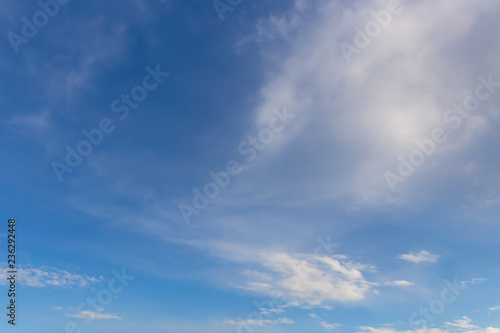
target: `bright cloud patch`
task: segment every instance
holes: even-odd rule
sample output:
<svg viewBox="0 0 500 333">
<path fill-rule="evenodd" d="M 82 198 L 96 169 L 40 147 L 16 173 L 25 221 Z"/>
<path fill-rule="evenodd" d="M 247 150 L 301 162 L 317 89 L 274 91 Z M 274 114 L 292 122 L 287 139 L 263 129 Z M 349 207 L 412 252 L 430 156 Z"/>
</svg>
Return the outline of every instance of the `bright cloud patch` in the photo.
<svg viewBox="0 0 500 333">
<path fill-rule="evenodd" d="M 461 281 L 460 284 L 464 285 L 464 286 L 477 284 L 485 282 L 489 280 L 485 278 L 472 278 L 474 279 L 463 281 Z"/>
<path fill-rule="evenodd" d="M 363 300 L 369 291 L 373 290 L 372 284 L 363 277 L 362 271 L 370 268 L 368 266 L 350 261 L 321 256 L 317 256 L 310 260 L 302 255 L 291 255 L 284 253 L 268 253 L 261 256 L 262 265 L 265 270 L 266 279 L 249 281 L 244 288 L 251 290 L 268 294 L 280 292 L 296 306 L 318 306 L 325 302 L 334 301 L 346 302 Z"/>
<path fill-rule="evenodd" d="M 398 281 L 393 281 L 384 283 L 383 285 L 388 286 L 399 286 L 403 287 L 412 286 L 414 285 L 414 283 L 404 280 L 396 280 Z"/>
<path fill-rule="evenodd" d="M 258 310 L 262 311 L 261 312 L 261 314 L 270 315 L 268 314 L 274 313 L 279 314 L 277 313 L 282 313 L 287 312 L 283 309 L 279 308 L 271 309 L 262 308 Z"/>
<path fill-rule="evenodd" d="M 447 332 L 449 331 L 436 328 L 428 329 L 421 329 L 409 330 L 401 331 L 391 328 L 376 328 L 372 327 L 363 326 L 359 327 L 359 328 L 363 331 L 359 333 L 449 333 Z"/>
<path fill-rule="evenodd" d="M 431 263 L 436 262 L 439 257 L 438 255 L 434 255 L 424 250 L 419 251 L 421 252 L 411 252 L 407 254 L 402 254 L 397 258 L 408 261 L 416 263 L 431 262 Z"/>
<path fill-rule="evenodd" d="M 374 20 L 372 13 L 387 10 L 387 1 L 377 0 L 351 4 L 347 9 L 344 1 L 326 1 L 319 4 L 300 1 L 286 16 L 261 19 L 252 38 L 265 45 L 271 44 L 277 39 L 284 38 L 294 52 L 282 57 L 273 54 L 267 58 L 273 71 L 269 81 L 262 87 L 262 104 L 257 108 L 256 125 L 261 127 L 272 115 L 273 106 L 288 105 L 292 113 L 299 115 L 295 121 L 296 129 L 283 133 L 282 146 L 294 142 L 293 154 L 309 157 L 294 167 L 305 169 L 310 166 L 337 163 L 332 172 L 312 173 L 296 185 L 304 191 L 311 187 L 315 190 L 307 193 L 309 199 L 321 196 L 331 198 L 351 196 L 357 205 L 394 204 L 408 198 L 392 194 L 384 177 L 385 171 L 398 172 L 399 156 L 406 158 L 418 147 L 416 139 L 428 138 L 430 131 L 437 127 L 445 128 L 447 134 L 453 132 L 460 136 L 435 148 L 443 153 L 438 162 L 456 169 L 456 164 L 451 164 L 445 153 L 453 151 L 455 155 L 466 152 L 475 138 L 473 134 L 487 131 L 492 101 L 482 103 L 478 112 L 458 120 L 458 128 L 444 113 L 450 111 L 453 116 L 459 113 L 451 108 L 456 103 L 463 103 L 466 97 L 474 93 L 479 75 L 489 75 L 496 67 L 498 43 L 485 44 L 474 58 L 466 51 L 473 42 L 479 40 L 493 40 L 494 29 L 473 29 L 483 14 L 497 11 L 500 3 L 493 1 L 402 1 L 397 14 L 392 16 L 391 21 L 381 32 L 347 61 L 339 46 L 343 43 L 355 44 L 355 27 L 362 27 Z M 288 188 L 278 182 L 279 177 L 273 174 L 270 178 L 268 191 L 283 191 Z M 306 147 L 294 141 L 301 133 L 307 133 L 309 140 Z M 312 20 L 304 20 L 312 6 L 319 15 Z M 415 174 L 428 170 L 432 162 L 426 161 Z M 443 22 L 448 22 L 446 29 L 437 33 L 435 28 Z M 327 147 L 336 154 L 320 154 Z M 463 57 L 468 57 L 469 64 L 478 64 L 465 66 Z M 346 141 L 350 143 L 348 149 L 343 149 Z M 238 45 L 249 39 L 246 35 Z M 318 151 L 316 155 L 306 153 L 311 151 Z M 450 52 L 450 47 L 461 52 Z M 463 65 L 458 72 L 457 65 Z"/>
<path fill-rule="evenodd" d="M 472 320 L 469 318 L 465 316 L 464 316 L 460 319 L 458 319 L 451 323 L 452 322 L 445 322 L 446 325 L 460 328 L 465 329 L 473 329 L 478 328 L 477 326 L 470 324 Z"/>
<path fill-rule="evenodd" d="M 449 326 L 453 326 L 455 330 L 458 329 L 462 332 L 469 333 L 500 333 L 500 328 L 491 327 L 483 328 L 470 324 L 472 320 L 464 315 L 461 319 L 457 319 L 452 323 L 448 322 L 444 323 Z M 377 328 L 371 327 L 363 326 L 359 327 L 363 332 L 359 333 L 448 333 L 453 332 L 447 329 L 433 328 L 425 328 L 410 330 L 401 331 L 391 328 Z"/>
<path fill-rule="evenodd" d="M 81 311 L 83 312 L 73 314 L 69 314 L 65 315 L 67 317 L 83 319 L 123 319 L 115 315 L 110 314 L 93 312 L 89 311 Z"/>
<path fill-rule="evenodd" d="M 330 330 L 343 325 L 340 324 L 336 324 L 338 323 L 332 324 L 330 324 L 325 321 L 321 321 L 320 324 L 323 327 L 328 330 Z"/>
<path fill-rule="evenodd" d="M 266 324 L 276 324 L 280 323 L 285 324 L 293 324 L 296 322 L 295 321 L 288 318 L 279 318 L 275 320 L 267 319 L 247 319 L 239 321 L 229 320 L 226 322 L 233 325 L 244 325 L 259 326 L 263 326 Z"/>
<path fill-rule="evenodd" d="M 102 277 L 98 278 L 93 277 L 83 274 L 74 274 L 67 271 L 47 266 L 44 266 L 40 268 L 22 268 L 18 269 L 18 282 L 22 285 L 32 287 L 47 287 L 51 286 L 60 287 L 86 287 L 94 283 L 102 282 Z M 0 284 L 3 285 L 7 284 L 7 267 L 5 264 L 0 266 Z"/>
</svg>

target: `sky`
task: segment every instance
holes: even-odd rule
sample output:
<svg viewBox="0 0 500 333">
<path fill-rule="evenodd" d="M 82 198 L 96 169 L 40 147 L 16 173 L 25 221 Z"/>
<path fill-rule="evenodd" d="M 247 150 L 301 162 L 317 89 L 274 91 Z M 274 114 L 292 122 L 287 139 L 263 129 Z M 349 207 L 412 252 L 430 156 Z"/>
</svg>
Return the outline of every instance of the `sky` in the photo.
<svg viewBox="0 0 500 333">
<path fill-rule="evenodd" d="M 315 332 L 362 333 L 500 333 L 500 220 L 500 156 L 497 151 L 500 140 L 500 39 L 500 2 L 493 0 L 291 0 L 285 1 L 77 0 L 5 1 L 0 2 L 0 50 L 1 160 L 0 295 L 2 332 L 100 333 L 171 332 L 244 333 Z M 8 219 L 16 220 L 16 326 L 8 323 L 8 229 Z"/>
</svg>

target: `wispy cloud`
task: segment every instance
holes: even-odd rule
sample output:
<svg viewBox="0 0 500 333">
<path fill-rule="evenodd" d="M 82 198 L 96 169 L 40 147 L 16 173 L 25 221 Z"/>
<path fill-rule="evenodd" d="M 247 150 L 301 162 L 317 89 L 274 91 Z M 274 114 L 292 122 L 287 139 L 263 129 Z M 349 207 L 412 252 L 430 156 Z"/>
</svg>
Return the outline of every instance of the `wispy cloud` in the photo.
<svg viewBox="0 0 500 333">
<path fill-rule="evenodd" d="M 32 287 L 86 287 L 102 281 L 102 277 L 97 278 L 83 274 L 76 274 L 68 272 L 68 271 L 46 266 L 38 268 L 19 268 L 18 271 L 19 283 L 22 285 Z M 0 264 L 0 284 L 3 285 L 7 284 L 7 266 L 4 264 Z"/>
<path fill-rule="evenodd" d="M 293 324 L 296 322 L 295 321 L 288 318 L 279 318 L 275 320 L 267 319 L 247 319 L 239 321 L 229 320 L 226 322 L 233 325 L 246 325 L 259 326 L 263 326 L 266 324 L 276 324 L 280 323 L 287 324 Z"/>
<path fill-rule="evenodd" d="M 444 330 L 437 328 L 424 329 L 406 330 L 400 331 L 396 329 L 384 327 L 385 328 L 377 328 L 366 326 L 362 326 L 358 327 L 363 331 L 358 333 L 367 333 L 365 332 L 372 333 L 450 333 L 446 330 Z"/>
<path fill-rule="evenodd" d="M 88 311 L 83 311 L 79 313 L 69 314 L 64 315 L 67 316 L 65 317 L 84 319 L 117 319 L 121 320 L 122 318 L 118 316 L 110 314 Z"/>
<path fill-rule="evenodd" d="M 460 332 L 467 333 L 500 333 L 500 328 L 492 327 L 481 328 L 477 326 L 471 324 L 471 319 L 465 316 L 460 319 L 456 320 L 452 323 L 448 322 L 444 323 L 448 326 L 451 326 Z M 363 331 L 359 333 L 448 333 L 453 332 L 447 329 L 437 328 L 422 328 L 410 330 L 402 330 L 402 331 L 395 329 L 386 327 L 382 328 L 377 328 L 366 326 L 362 326 L 358 328 Z"/>
<path fill-rule="evenodd" d="M 402 287 L 413 286 L 414 284 L 415 283 L 404 280 L 399 280 L 395 281 L 387 282 L 383 283 L 383 285 L 388 286 L 400 286 Z"/>
<path fill-rule="evenodd" d="M 458 319 L 453 322 L 445 322 L 445 325 L 451 326 L 463 329 L 473 329 L 478 328 L 477 326 L 470 324 L 472 321 L 471 319 L 466 316 L 464 316 L 460 319 Z"/>
<path fill-rule="evenodd" d="M 483 283 L 489 280 L 485 278 L 473 278 L 469 280 L 462 281 L 458 282 L 462 285 L 465 286 L 472 284 L 476 284 Z"/>
<path fill-rule="evenodd" d="M 7 122 L 8 124 L 13 125 L 27 131 L 43 132 L 48 130 L 52 128 L 52 123 L 50 119 L 50 112 L 47 110 L 43 110 L 35 114 L 17 115 Z"/>
<path fill-rule="evenodd" d="M 267 314 L 274 313 L 279 314 L 277 313 L 282 313 L 287 312 L 283 309 L 279 308 L 265 309 L 267 308 L 263 308 L 259 309 L 261 312 L 261 314 Z"/>
<path fill-rule="evenodd" d="M 342 325 L 337 323 L 331 324 L 330 324 L 325 321 L 321 321 L 319 324 L 323 327 L 328 330 L 334 329 L 334 328 L 342 326 Z"/>
<path fill-rule="evenodd" d="M 275 52 L 264 52 L 265 60 L 274 65 L 272 74 L 262 88 L 262 103 L 256 109 L 256 125 L 262 124 L 270 115 L 270 111 L 274 105 L 289 105 L 292 112 L 300 115 L 300 126 L 286 133 L 282 144 L 293 144 L 293 154 L 309 157 L 289 168 L 310 170 L 312 166 L 336 163 L 335 171 L 326 172 L 322 169 L 310 173 L 297 184 L 302 189 L 288 193 L 287 180 L 272 173 L 268 179 L 260 181 L 266 188 L 265 192 L 279 192 L 280 196 L 292 200 L 293 196 L 313 188 L 308 194 L 307 199 L 350 197 L 354 207 L 389 205 L 407 202 L 410 191 L 393 196 L 388 189 L 383 176 L 384 171 L 398 166 L 398 155 L 406 154 L 416 148 L 414 141 L 436 126 L 448 126 L 441 116 L 458 98 L 449 94 L 450 88 L 462 92 L 475 88 L 477 75 L 491 72 L 495 67 L 493 60 L 498 51 L 497 43 L 484 43 L 478 55 L 482 60 L 480 66 L 470 54 L 465 65 L 463 56 L 449 51 L 446 45 L 455 45 L 466 53 L 467 45 L 475 40 L 491 40 L 493 32 L 474 28 L 482 14 L 498 9 L 499 4 L 491 1 L 439 3 L 427 1 L 403 1 L 404 16 L 397 16 L 370 45 L 369 50 L 363 50 L 348 66 L 339 48 L 339 42 L 354 39 L 353 27 L 363 27 L 372 18 L 369 12 L 383 10 L 388 4 L 382 1 L 370 1 L 361 6 L 352 5 L 345 8 L 345 2 L 327 1 L 321 3 L 314 20 L 306 20 L 312 5 L 301 1 L 280 17 L 272 16 L 260 19 L 253 33 L 240 39 L 238 48 L 254 40 L 265 48 L 277 40 L 285 40 L 291 44 L 291 53 L 277 56 Z M 469 134 L 479 129 L 487 130 L 488 114 L 484 112 L 472 114 L 468 121 L 471 126 L 463 126 L 460 141 L 442 146 L 441 151 L 467 152 L 473 137 Z M 452 23 L 445 31 L 436 35 L 434 27 L 443 22 L 451 22 L 456 16 L 461 18 L 461 24 Z M 306 131 L 309 143 L 305 147 L 295 139 Z M 326 147 L 336 152 L 333 157 L 327 154 L 306 154 L 312 150 L 320 153 Z M 457 166 L 444 156 L 439 162 L 455 170 Z M 463 64 L 463 72 L 457 72 L 454 64 Z M 428 176 L 437 180 L 442 170 Z M 345 139 L 352 143 L 347 150 L 344 146 Z M 423 14 L 428 18 L 425 24 L 419 19 Z M 413 55 L 417 53 L 422 56 L 416 62 Z M 488 169 L 488 174 L 493 174 L 493 169 Z M 414 36 L 410 42 L 406 36 Z"/>
<path fill-rule="evenodd" d="M 439 257 L 440 256 L 432 254 L 427 251 L 423 250 L 422 250 L 418 252 L 413 252 L 413 251 L 407 254 L 402 254 L 398 256 L 398 258 L 404 260 L 416 263 L 431 262 L 431 263 L 436 262 Z"/>
</svg>

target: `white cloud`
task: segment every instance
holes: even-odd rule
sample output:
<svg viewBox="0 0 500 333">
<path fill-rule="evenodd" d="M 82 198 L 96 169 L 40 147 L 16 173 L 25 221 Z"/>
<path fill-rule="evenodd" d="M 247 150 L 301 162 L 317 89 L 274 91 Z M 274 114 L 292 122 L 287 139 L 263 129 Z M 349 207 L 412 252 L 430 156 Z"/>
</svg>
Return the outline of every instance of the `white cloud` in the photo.
<svg viewBox="0 0 500 333">
<path fill-rule="evenodd" d="M 444 323 L 448 326 L 452 326 L 456 329 L 461 330 L 458 332 L 467 333 L 500 333 L 500 328 L 490 327 L 484 328 L 480 328 L 474 325 L 471 325 L 471 319 L 465 316 L 460 319 L 456 319 L 453 323 L 448 322 Z M 391 328 L 377 328 L 366 326 L 362 326 L 358 327 L 364 332 L 359 333 L 452 333 L 448 329 L 432 328 L 424 328 L 411 330 L 407 330 L 401 331 Z M 465 329 L 469 329 L 468 331 L 464 331 Z"/>
<path fill-rule="evenodd" d="M 283 308 L 293 307 L 297 307 L 301 306 L 301 303 L 297 301 L 288 301 L 284 304 L 279 304 L 278 307 Z"/>
<path fill-rule="evenodd" d="M 429 262 L 434 263 L 432 262 L 436 262 L 439 257 L 438 255 L 434 255 L 424 250 L 422 250 L 418 252 L 411 252 L 407 254 L 402 254 L 397 258 L 408 261 L 416 263 Z"/>
<path fill-rule="evenodd" d="M 391 328 L 377 328 L 366 326 L 362 326 L 358 328 L 364 331 L 361 333 L 367 333 L 365 332 L 372 333 L 450 333 L 446 330 L 444 330 L 436 328 L 432 328 L 430 329 L 426 328 L 422 329 L 408 330 L 401 331 Z"/>
<path fill-rule="evenodd" d="M 319 318 L 316 314 L 312 313 L 310 313 L 309 316 L 316 319 L 320 319 Z"/>
<path fill-rule="evenodd" d="M 32 287 L 50 287 L 87 287 L 94 283 L 102 282 L 102 277 L 97 278 L 82 274 L 74 274 L 64 270 L 46 266 L 43 266 L 39 268 L 18 268 L 18 282 L 22 285 Z M 7 271 L 7 264 L 0 264 L 0 285 L 5 285 L 8 281 L 6 280 L 8 276 Z"/>
<path fill-rule="evenodd" d="M 81 311 L 83 312 L 72 314 L 66 314 L 65 316 L 67 317 L 83 319 L 123 319 L 118 316 L 110 314 L 93 312 L 91 311 Z"/>
<path fill-rule="evenodd" d="M 280 252 L 264 253 L 260 256 L 261 264 L 266 271 L 266 275 L 273 278 L 264 282 L 256 280 L 249 281 L 242 287 L 247 289 L 268 294 L 272 294 L 275 290 L 280 290 L 293 306 L 322 306 L 323 302 L 334 301 L 346 302 L 363 300 L 368 292 L 373 290 L 372 284 L 363 277 L 362 270 L 368 267 L 352 261 L 338 260 L 324 256 L 317 256 L 311 259 L 303 255 L 292 255 Z"/>
<path fill-rule="evenodd" d="M 398 281 L 393 281 L 384 283 L 383 285 L 388 286 L 403 286 L 401 287 L 413 286 L 414 284 L 414 283 L 404 280 L 396 280 Z"/>
<path fill-rule="evenodd" d="M 477 326 L 473 325 L 470 324 L 472 320 L 469 318 L 465 316 L 464 316 L 460 319 L 458 319 L 453 322 L 445 322 L 445 325 L 456 327 L 464 329 L 473 329 L 478 328 Z"/>
<path fill-rule="evenodd" d="M 328 330 L 334 329 L 334 328 L 342 326 L 341 324 L 336 324 L 338 323 L 332 324 L 330 324 L 325 321 L 321 321 L 319 324 L 323 327 Z"/>
<path fill-rule="evenodd" d="M 278 321 L 279 323 L 288 324 L 294 324 L 295 322 L 294 320 L 287 318 L 279 318 Z"/>
<path fill-rule="evenodd" d="M 489 310 L 491 311 L 495 311 L 500 310 L 500 305 L 498 306 L 490 307 Z"/>
<path fill-rule="evenodd" d="M 353 260 L 345 255 L 337 254 L 329 256 L 317 254 L 291 253 L 280 251 L 272 251 L 244 245 L 209 241 L 204 243 L 196 242 L 189 242 L 189 244 L 208 250 L 211 254 L 234 262 L 245 267 L 234 281 L 229 281 L 229 285 L 266 295 L 273 298 L 279 296 L 278 308 L 299 307 L 303 309 L 324 309 L 330 311 L 334 309 L 332 302 L 339 302 L 346 303 L 363 301 L 370 293 L 377 294 L 376 286 L 408 287 L 414 284 L 404 280 L 390 281 L 385 283 L 367 280 L 364 275 L 377 273 L 375 265 L 366 264 Z M 265 308 L 260 311 L 271 311 Z M 224 276 L 227 284 L 227 275 Z"/>
<path fill-rule="evenodd" d="M 488 327 L 484 329 L 481 329 L 469 331 L 463 332 L 466 333 L 500 333 L 500 328 L 490 327 Z"/>
<path fill-rule="evenodd" d="M 489 280 L 485 278 L 472 278 L 474 279 L 463 281 L 458 282 L 462 285 L 466 286 L 470 284 L 476 284 L 483 283 Z"/>
<path fill-rule="evenodd" d="M 336 307 L 332 306 L 316 306 L 314 307 L 324 309 L 330 311 L 334 309 Z"/>
<path fill-rule="evenodd" d="M 398 155 L 406 155 L 416 148 L 414 139 L 427 137 L 432 128 L 451 125 L 443 120 L 443 113 L 456 102 L 461 102 L 476 88 L 478 75 L 487 75 L 495 71 L 499 52 L 499 44 L 495 42 L 494 29 L 482 29 L 478 27 L 488 13 L 498 13 L 499 3 L 487 0 L 473 1 L 464 0 L 450 1 L 404 1 L 404 9 L 380 34 L 348 65 L 339 47 L 341 41 L 353 43 L 355 26 L 362 27 L 372 19 L 370 12 L 387 9 L 387 1 L 375 0 L 360 5 L 337 1 L 323 1 L 314 12 L 310 3 L 299 2 L 288 12 L 278 17 L 269 17 L 259 22 L 252 36 L 262 47 L 264 59 L 270 68 L 269 79 L 261 88 L 261 102 L 256 111 L 255 124 L 262 127 L 271 116 L 273 108 L 285 105 L 298 117 L 272 149 L 269 159 L 283 159 L 293 153 L 296 163 L 289 165 L 289 172 L 309 170 L 293 181 L 293 191 L 288 177 L 262 172 L 259 181 L 259 188 L 254 187 L 255 179 L 240 185 L 241 195 L 255 192 L 254 200 L 285 197 L 290 201 L 306 197 L 309 201 L 350 197 L 355 207 L 409 202 L 410 190 L 394 195 L 389 189 L 383 175 L 385 171 L 398 169 Z M 493 100 L 481 104 L 481 110 L 468 119 L 457 132 L 457 137 L 439 147 L 440 154 L 419 168 L 418 175 L 430 172 L 427 179 L 438 179 L 445 168 L 431 168 L 439 162 L 458 172 L 459 166 L 446 158 L 449 153 L 458 154 L 467 152 L 476 138 L 475 134 L 492 129 L 487 123 L 494 115 Z M 291 45 L 288 52 L 270 52 L 277 40 L 284 40 Z M 481 51 L 473 55 L 469 46 L 472 41 L 481 41 Z M 437 33 L 434 28 L 444 22 L 450 22 L 446 29 Z M 307 133 L 307 145 L 302 145 L 297 138 Z M 335 169 L 325 170 L 322 165 L 334 165 Z M 438 182 L 429 181 L 426 185 L 435 187 Z M 263 192 L 269 193 L 265 197 L 256 195 Z M 332 154 L 320 154 L 326 150 Z"/>
<path fill-rule="evenodd" d="M 267 319 L 246 319 L 238 321 L 230 320 L 226 322 L 233 325 L 244 325 L 259 326 L 263 326 L 266 324 L 276 324 L 280 323 L 285 324 L 293 324 L 296 322 L 295 321 L 288 318 L 279 318 L 275 320 Z"/>
<path fill-rule="evenodd" d="M 262 311 L 261 312 L 261 314 L 266 314 L 275 313 L 277 314 L 287 312 L 281 308 L 277 308 L 271 309 L 262 308 L 258 310 Z"/>
</svg>

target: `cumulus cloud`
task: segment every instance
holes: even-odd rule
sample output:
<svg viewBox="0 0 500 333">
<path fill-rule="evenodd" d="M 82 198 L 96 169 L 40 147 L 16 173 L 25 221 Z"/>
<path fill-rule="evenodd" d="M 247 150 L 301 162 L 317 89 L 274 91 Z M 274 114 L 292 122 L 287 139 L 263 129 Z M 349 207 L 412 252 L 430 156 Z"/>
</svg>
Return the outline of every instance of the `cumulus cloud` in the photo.
<svg viewBox="0 0 500 333">
<path fill-rule="evenodd" d="M 362 270 L 367 269 L 367 266 L 351 261 L 336 259 L 324 256 L 317 256 L 312 260 L 303 255 L 294 255 L 277 252 L 265 253 L 260 256 L 262 268 L 265 269 L 265 274 L 272 278 L 264 281 L 250 280 L 243 288 L 271 295 L 274 292 L 279 291 L 283 293 L 286 299 L 290 300 L 289 305 L 298 306 L 321 306 L 323 302 L 335 301 L 346 302 L 363 300 L 369 291 L 373 290 L 372 284 L 363 277 Z"/>
<path fill-rule="evenodd" d="M 416 263 L 431 262 L 431 263 L 436 262 L 439 257 L 438 255 L 434 255 L 424 250 L 422 250 L 418 252 L 411 252 L 407 254 L 402 254 L 397 257 L 400 258 L 400 259 Z"/>
<path fill-rule="evenodd" d="M 262 306 L 261 311 L 280 313 L 280 309 L 291 307 L 298 307 L 304 309 L 323 309 L 329 311 L 334 310 L 334 302 L 347 303 L 364 301 L 371 293 L 378 294 L 377 287 L 383 286 L 392 287 L 404 287 L 413 286 L 412 282 L 404 280 L 399 280 L 383 282 L 365 278 L 364 276 L 378 274 L 376 266 L 360 262 L 342 254 L 326 255 L 310 253 L 300 253 L 268 250 L 236 244 L 215 241 L 202 243 L 196 242 L 189 243 L 207 249 L 211 254 L 236 263 L 244 267 L 234 281 L 229 281 L 230 285 L 246 290 L 263 294 L 274 299 L 279 298 L 276 302 L 276 311 Z"/>
</svg>

